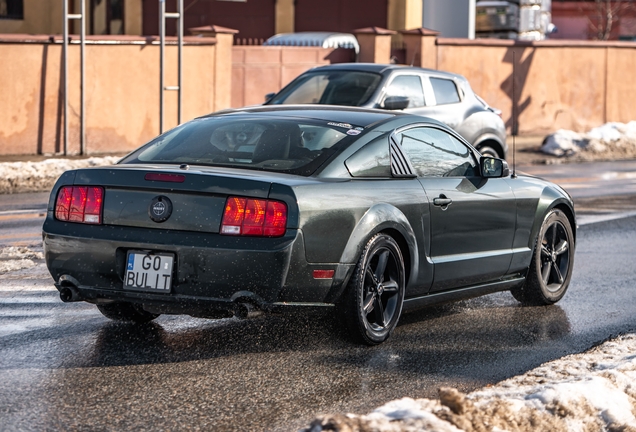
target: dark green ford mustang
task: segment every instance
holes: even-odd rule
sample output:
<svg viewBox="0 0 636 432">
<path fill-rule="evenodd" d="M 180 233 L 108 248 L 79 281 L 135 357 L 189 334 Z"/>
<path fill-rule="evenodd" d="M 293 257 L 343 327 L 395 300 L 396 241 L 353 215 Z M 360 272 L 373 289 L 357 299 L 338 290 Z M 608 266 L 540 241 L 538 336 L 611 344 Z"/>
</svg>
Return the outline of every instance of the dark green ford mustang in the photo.
<svg viewBox="0 0 636 432">
<path fill-rule="evenodd" d="M 270 312 L 307 307 L 335 307 L 354 337 L 371 345 L 387 340 L 404 310 L 508 289 L 523 304 L 553 304 L 565 294 L 572 274 L 575 238 L 575 215 L 571 199 L 563 189 L 542 179 L 511 175 L 504 160 L 482 156 L 447 126 L 420 116 L 341 107 L 285 106 L 225 111 L 190 121 L 164 134 L 125 157 L 115 166 L 73 170 L 63 174 L 53 188 L 43 229 L 46 261 L 62 300 L 92 302 L 108 318 L 141 322 L 149 321 L 161 314 L 187 314 L 199 317 L 245 316 L 252 309 Z"/>
</svg>

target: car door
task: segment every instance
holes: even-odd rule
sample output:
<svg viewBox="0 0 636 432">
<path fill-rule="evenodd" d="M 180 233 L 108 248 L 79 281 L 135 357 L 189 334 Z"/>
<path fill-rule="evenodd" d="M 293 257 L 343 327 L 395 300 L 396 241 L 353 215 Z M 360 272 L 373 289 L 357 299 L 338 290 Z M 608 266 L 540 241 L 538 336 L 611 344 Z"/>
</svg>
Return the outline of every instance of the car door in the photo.
<svg viewBox="0 0 636 432">
<path fill-rule="evenodd" d="M 434 266 L 434 277 L 431 291 L 440 291 L 477 284 L 500 278 L 506 274 L 510 266 L 516 216 L 516 203 L 512 191 L 505 178 L 483 178 L 480 173 L 479 164 L 471 148 L 450 132 L 432 125 L 422 125 L 397 131 L 392 137 L 408 157 L 429 200 L 430 222 L 430 256 Z"/>
<path fill-rule="evenodd" d="M 447 124 L 452 128 L 458 127 L 464 119 L 464 107 L 457 84 L 451 79 L 435 78 L 431 80 L 427 75 L 415 74 L 397 74 L 389 79 L 380 106 L 383 107 L 385 99 L 394 96 L 408 97 L 409 101 L 408 106 L 402 111 L 411 114 L 430 117 Z"/>
<path fill-rule="evenodd" d="M 389 78 L 387 82 L 386 89 L 380 103 L 380 107 L 384 107 L 384 102 L 387 98 L 395 96 L 402 97 L 407 97 L 409 100 L 408 106 L 403 111 L 414 114 L 425 115 L 420 113 L 427 110 L 427 101 L 424 92 L 421 75 L 417 74 L 396 74 Z"/>
<path fill-rule="evenodd" d="M 435 99 L 430 104 L 430 116 L 435 119 L 442 122 L 455 129 L 462 123 L 465 117 L 465 107 L 463 101 L 463 95 L 457 83 L 453 79 L 431 76 L 427 76 L 423 81 L 425 89 L 429 88 L 433 95 L 428 99 Z"/>
<path fill-rule="evenodd" d="M 394 145 L 390 140 L 389 134 L 383 134 L 364 146 L 345 161 L 345 165 L 351 176 L 359 183 L 364 183 L 365 194 L 369 194 L 373 200 L 379 200 L 398 208 L 407 219 L 413 232 L 418 253 L 411 258 L 415 260 L 410 267 L 415 270 L 409 279 L 406 292 L 406 297 L 419 297 L 427 294 L 430 289 L 433 278 L 433 270 L 432 263 L 427 259 L 430 234 L 429 207 L 428 198 L 412 170 L 399 163 L 405 161 L 403 154 L 399 157 L 395 154 Z M 357 198 L 360 199 L 362 194 L 357 192 Z"/>
</svg>

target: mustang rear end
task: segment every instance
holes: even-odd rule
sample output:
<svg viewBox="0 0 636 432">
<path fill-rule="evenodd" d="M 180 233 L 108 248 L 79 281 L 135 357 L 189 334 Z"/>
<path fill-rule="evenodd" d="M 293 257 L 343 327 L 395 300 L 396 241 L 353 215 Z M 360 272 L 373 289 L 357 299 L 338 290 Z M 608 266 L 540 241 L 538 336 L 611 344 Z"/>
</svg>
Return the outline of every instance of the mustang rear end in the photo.
<svg viewBox="0 0 636 432">
<path fill-rule="evenodd" d="M 216 173 L 188 170 L 185 174 L 171 172 L 164 167 L 161 173 L 147 167 L 131 167 L 127 170 L 107 168 L 84 170 L 62 176 L 52 193 L 43 234 L 48 266 L 64 301 L 86 301 L 106 304 L 118 300 L 138 302 L 154 313 L 178 313 L 188 311 L 193 316 L 225 316 L 233 313 L 244 314 L 246 304 L 267 309 L 294 297 L 293 289 L 305 282 L 300 271 L 287 278 L 289 264 L 293 257 L 295 265 L 305 268 L 304 279 L 313 279 L 311 270 L 304 261 L 302 234 L 297 230 L 298 210 L 291 189 L 278 185 L 277 199 L 269 199 L 272 179 L 239 179 Z M 329 280 L 321 282 L 325 289 L 316 291 L 310 301 L 320 302 L 330 286 Z M 243 197 L 233 192 L 243 191 Z"/>
</svg>

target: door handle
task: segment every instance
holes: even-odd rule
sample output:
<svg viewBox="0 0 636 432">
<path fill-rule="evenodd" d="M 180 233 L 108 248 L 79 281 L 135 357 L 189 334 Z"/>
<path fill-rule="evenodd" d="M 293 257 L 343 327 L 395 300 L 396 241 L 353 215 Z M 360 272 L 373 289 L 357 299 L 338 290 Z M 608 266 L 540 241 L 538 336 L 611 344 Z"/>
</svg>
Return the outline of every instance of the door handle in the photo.
<svg viewBox="0 0 636 432">
<path fill-rule="evenodd" d="M 450 204 L 452 204 L 452 199 L 448 198 L 444 195 L 443 194 L 438 197 L 433 199 L 433 204 L 436 206 L 440 206 L 443 211 L 447 209 Z"/>
</svg>

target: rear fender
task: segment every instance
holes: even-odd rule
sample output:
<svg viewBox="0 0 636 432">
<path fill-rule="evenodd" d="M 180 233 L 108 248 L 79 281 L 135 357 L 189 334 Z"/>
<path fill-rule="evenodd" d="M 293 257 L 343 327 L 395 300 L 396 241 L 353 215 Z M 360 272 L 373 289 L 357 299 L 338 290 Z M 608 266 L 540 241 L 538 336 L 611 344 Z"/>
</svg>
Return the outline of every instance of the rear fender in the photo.
<svg viewBox="0 0 636 432">
<path fill-rule="evenodd" d="M 501 137 L 493 133 L 485 133 L 476 138 L 474 142 L 474 147 L 478 147 L 481 144 L 487 141 L 493 141 L 497 143 L 504 150 L 504 146 L 502 142 Z"/>
<path fill-rule="evenodd" d="M 410 261 L 410 275 L 407 276 L 409 281 L 416 281 L 419 269 L 418 248 L 414 231 L 405 215 L 397 208 L 389 204 L 380 203 L 372 206 L 358 222 L 351 234 L 340 258 L 338 267 L 331 290 L 326 300 L 330 302 L 335 301 L 339 298 L 353 272 L 365 246 L 370 238 L 376 234 L 388 230 L 395 230 L 404 238 L 408 251 L 402 251 L 405 260 Z"/>
<path fill-rule="evenodd" d="M 474 146 L 487 139 L 493 139 L 505 146 L 506 135 L 505 126 L 502 120 L 496 114 L 486 111 L 480 111 L 468 116 L 455 130 Z"/>
</svg>

